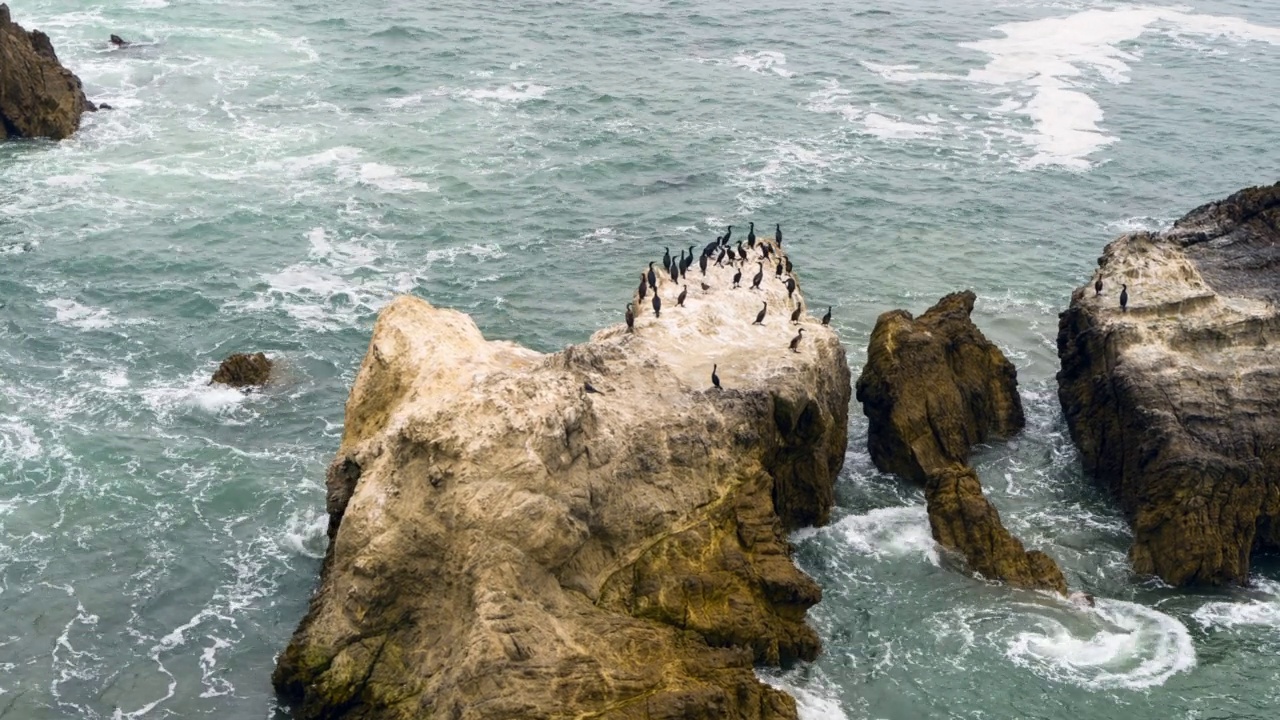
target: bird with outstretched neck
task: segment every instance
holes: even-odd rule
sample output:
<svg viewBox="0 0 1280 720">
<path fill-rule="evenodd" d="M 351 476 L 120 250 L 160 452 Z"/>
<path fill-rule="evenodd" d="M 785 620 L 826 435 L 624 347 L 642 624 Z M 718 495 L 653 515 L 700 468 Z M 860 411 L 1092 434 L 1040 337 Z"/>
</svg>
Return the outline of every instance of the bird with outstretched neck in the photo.
<svg viewBox="0 0 1280 720">
<path fill-rule="evenodd" d="M 767 301 L 765 301 L 762 309 L 758 313 L 753 325 L 762 325 L 766 315 L 767 309 Z"/>
</svg>

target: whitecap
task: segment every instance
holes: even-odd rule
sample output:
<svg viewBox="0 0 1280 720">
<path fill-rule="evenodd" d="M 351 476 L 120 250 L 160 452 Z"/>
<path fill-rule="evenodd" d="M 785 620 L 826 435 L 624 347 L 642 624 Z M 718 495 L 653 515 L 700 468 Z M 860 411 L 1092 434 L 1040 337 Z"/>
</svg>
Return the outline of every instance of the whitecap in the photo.
<svg viewBox="0 0 1280 720">
<path fill-rule="evenodd" d="M 1035 609 L 1033 614 L 1020 617 L 1033 626 L 1016 634 L 1008 643 L 1006 654 L 1014 663 L 1048 679 L 1072 684 L 1091 690 L 1123 689 L 1138 690 L 1161 685 L 1176 673 L 1184 672 L 1197 665 L 1196 652 L 1187 628 L 1175 618 L 1152 608 L 1126 601 L 1098 598 L 1094 609 L 1073 611 L 1068 615 L 1046 613 L 1047 608 L 1020 604 Z"/>
<path fill-rule="evenodd" d="M 108 310 L 85 305 L 73 300 L 62 298 L 57 298 L 44 303 L 49 307 L 53 308 L 55 312 L 55 321 L 60 324 L 85 330 L 103 329 L 116 325 L 117 321 Z"/>
<path fill-rule="evenodd" d="M 735 56 L 731 60 L 732 64 L 758 74 L 772 73 L 785 78 L 793 77 L 794 73 L 786 68 L 786 56 L 782 52 L 767 50 L 760 51 L 748 51 Z"/>
<path fill-rule="evenodd" d="M 377 163 L 362 163 L 354 173 L 349 171 L 339 171 L 339 178 L 344 179 L 353 178 L 361 184 L 374 187 L 389 193 L 424 192 L 429 192 L 433 190 L 428 184 L 401 176 L 398 169 L 388 165 Z"/>
<path fill-rule="evenodd" d="M 900 119 L 894 119 L 877 113 L 871 112 L 862 117 L 865 133 L 886 140 L 897 140 L 918 139 L 937 134 L 938 128 L 930 124 L 922 124 L 906 122 Z"/>
<path fill-rule="evenodd" d="M 958 76 L 934 72 L 919 72 L 919 67 L 915 65 L 884 65 L 862 60 L 861 64 L 870 71 L 889 81 L 900 82 L 959 79 Z"/>
<path fill-rule="evenodd" d="M 1191 617 L 1207 629 L 1232 629 L 1239 626 L 1280 629 L 1280 583 L 1265 580 L 1255 581 L 1254 590 L 1264 596 L 1243 602 L 1217 601 L 1207 603 L 1195 611 Z"/>
<path fill-rule="evenodd" d="M 327 547 L 328 514 L 313 508 L 295 512 L 286 522 L 285 526 L 277 540 L 279 547 L 287 553 L 319 559 L 323 557 Z"/>
<path fill-rule="evenodd" d="M 879 559 L 915 556 L 926 560 L 933 565 L 939 565 L 940 561 L 937 545 L 932 536 L 925 505 L 878 508 L 861 515 L 854 515 L 843 518 L 833 526 L 834 530 L 842 534 L 851 549 L 859 554 Z"/>
<path fill-rule="evenodd" d="M 848 720 L 848 716 L 842 707 L 835 687 L 819 669 L 806 667 L 803 671 L 795 671 L 780 675 L 769 671 L 757 671 L 757 677 L 763 682 L 790 695 L 796 702 L 796 707 L 800 720 Z M 804 677 L 801 673 L 809 670 L 810 677 Z"/>
<path fill-rule="evenodd" d="M 532 100 L 543 98 L 551 89 L 547 86 L 529 82 L 514 82 L 494 88 L 460 89 L 443 89 L 439 92 L 446 94 L 457 99 L 461 99 L 478 104 L 493 103 L 517 104 Z"/>
</svg>

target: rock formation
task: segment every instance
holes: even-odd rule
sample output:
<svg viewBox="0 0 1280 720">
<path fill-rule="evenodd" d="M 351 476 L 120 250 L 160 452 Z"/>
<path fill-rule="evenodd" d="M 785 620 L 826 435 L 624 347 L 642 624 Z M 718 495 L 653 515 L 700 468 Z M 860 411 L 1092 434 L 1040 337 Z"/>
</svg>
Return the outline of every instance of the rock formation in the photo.
<svg viewBox="0 0 1280 720">
<path fill-rule="evenodd" d="M 857 383 L 857 397 L 870 421 L 868 449 L 877 468 L 923 484 L 932 469 L 966 461 L 972 445 L 997 437 L 1008 437 L 1022 429 L 1026 422 L 1017 388 L 1016 369 L 970 320 L 976 295 L 967 291 L 948 295 L 917 319 L 903 309 L 886 312 L 878 318 L 869 343 L 868 357 Z"/>
<path fill-rule="evenodd" d="M 238 388 L 260 386 L 265 385 L 269 379 L 273 365 L 272 361 L 262 352 L 252 354 L 242 353 L 232 354 L 221 363 L 210 382 L 223 384 Z"/>
<path fill-rule="evenodd" d="M 79 128 L 82 113 L 97 109 L 85 98 L 80 79 L 60 63 L 47 34 L 37 30 L 28 32 L 12 21 L 8 6 L 0 3 L 0 141 L 9 137 L 45 137 L 58 140 L 68 137 Z"/>
<path fill-rule="evenodd" d="M 1247 580 L 1252 551 L 1280 546 L 1280 365 L 1274 345 L 1280 334 L 1280 186 L 1249 189 L 1192 211 L 1164 232 L 1127 234 L 1108 244 L 1098 262 L 1104 293 L 1096 297 L 1092 281 L 1073 292 L 1070 308 L 1060 316 L 1058 347 L 1062 366 L 1058 376 L 1060 401 L 1087 471 L 1115 493 L 1134 530 L 1131 560 L 1137 573 L 1156 574 L 1173 585 L 1242 583 Z M 1129 287 L 1128 311 L 1122 313 L 1117 299 L 1123 283 Z"/>
<path fill-rule="evenodd" d="M 729 288 L 732 269 L 708 270 L 709 293 L 694 278 L 684 309 L 673 302 L 680 288 L 661 278 L 662 318 L 640 303 L 634 334 L 621 324 L 596 332 L 589 341 L 549 356 L 483 337 L 469 317 L 411 297 L 399 297 L 382 311 L 347 404 L 343 440 L 327 477 L 330 544 L 310 609 L 278 662 L 272 681 L 299 718 L 795 718 L 794 700 L 756 680 L 752 665 L 815 657 L 820 641 L 805 621 L 806 610 L 820 599 L 820 588 L 791 563 L 788 530 L 828 521 L 834 481 L 845 454 L 850 380 L 845 355 L 834 333 L 806 314 L 800 354 L 788 351 L 787 290 L 771 274 L 762 291 Z M 764 299 L 777 311 L 758 327 L 751 324 Z M 724 390 L 710 387 L 712 364 L 717 364 Z"/>
<path fill-rule="evenodd" d="M 1011 435 L 1024 427 L 1025 419 L 1017 389 L 1016 370 L 996 346 L 986 339 L 970 319 L 976 295 L 968 291 L 947 295 L 917 319 L 903 309 L 881 314 L 871 335 L 867 361 L 857 383 L 857 396 L 869 420 L 868 449 L 878 469 L 924 484 L 932 535 L 942 546 L 961 553 L 970 569 L 986 577 L 1022 587 L 1066 592 L 1066 582 L 1055 561 L 1040 551 L 1029 551 L 1003 527 L 997 511 L 985 498 L 975 472 L 965 464 L 972 444 Z"/>
</svg>

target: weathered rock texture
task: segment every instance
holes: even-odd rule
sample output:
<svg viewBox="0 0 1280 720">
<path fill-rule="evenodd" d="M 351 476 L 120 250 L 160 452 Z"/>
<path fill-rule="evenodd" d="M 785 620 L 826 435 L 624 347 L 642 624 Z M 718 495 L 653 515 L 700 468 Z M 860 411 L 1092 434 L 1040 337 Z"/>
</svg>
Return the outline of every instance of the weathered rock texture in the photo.
<svg viewBox="0 0 1280 720">
<path fill-rule="evenodd" d="M 1070 308 L 1059 317 L 1059 398 L 1086 469 L 1115 493 L 1134 530 L 1131 560 L 1137 573 L 1154 573 L 1173 585 L 1246 582 L 1253 550 L 1280 546 L 1280 363 L 1276 349 L 1280 331 L 1280 184 L 1242 191 L 1224 201 L 1197 208 L 1164 232 L 1127 234 L 1108 244 L 1098 262 L 1105 292 L 1096 298 L 1092 281 L 1073 293 Z M 1117 300 L 1122 282 L 1129 284 L 1129 310 L 1122 313 Z"/>
<path fill-rule="evenodd" d="M 0 3 L 0 140 L 10 137 L 44 137 L 63 140 L 79 129 L 82 113 L 96 109 L 84 96 L 80 79 L 60 63 L 46 34 L 37 30 L 28 32 L 12 21 L 8 6 Z"/>
<path fill-rule="evenodd" d="M 870 421 L 868 449 L 878 469 L 924 484 L 931 469 L 966 461 L 972 445 L 997 437 L 1008 437 L 1022 429 L 1026 422 L 1017 388 L 1016 369 L 970 320 L 976 295 L 967 291 L 948 295 L 918 318 L 903 310 L 890 311 L 879 316 L 869 344 L 868 357 L 857 383 L 857 397 Z"/>
<path fill-rule="evenodd" d="M 252 354 L 242 353 L 236 353 L 230 356 L 223 361 L 211 379 L 211 383 L 218 383 L 240 388 L 266 385 L 270 377 L 273 365 L 272 361 L 262 352 Z"/>
<path fill-rule="evenodd" d="M 787 530 L 826 522 L 846 445 L 849 371 L 836 335 L 806 315 L 800 354 L 787 350 L 796 328 L 786 321 L 786 289 L 770 276 L 764 292 L 728 288 L 732 269 L 712 269 L 709 294 L 692 288 L 685 308 L 674 307 L 678 288 L 659 282 L 666 305 L 659 320 L 645 301 L 633 335 L 620 325 L 598 331 L 588 342 L 549 356 L 483 337 L 468 316 L 406 296 L 383 309 L 347 404 L 343 441 L 327 479 L 331 540 L 318 591 L 272 678 L 299 718 L 795 718 L 793 699 L 755 680 L 752 664 L 815 657 L 820 641 L 805 621 L 805 610 L 820 599 L 820 588 L 791 563 Z M 763 327 L 750 325 L 763 298 L 775 309 Z M 724 391 L 710 389 L 711 364 L 718 363 Z"/>
<path fill-rule="evenodd" d="M 967 291 L 946 296 L 917 319 L 902 309 L 880 315 L 869 342 L 868 357 L 857 384 L 857 397 L 870 421 L 868 444 L 873 461 L 879 469 L 924 484 L 932 533 L 938 543 L 962 555 L 970 569 L 986 577 L 1023 587 L 1066 592 L 1065 579 L 1054 561 L 1039 550 L 1030 552 L 1004 528 L 997 511 L 984 496 L 975 472 L 964 464 L 974 443 L 1014 434 L 1026 424 L 1017 388 L 1016 369 L 993 343 L 987 340 L 970 319 L 976 296 Z"/>
<path fill-rule="evenodd" d="M 1066 595 L 1067 587 L 1063 574 L 1052 558 L 1038 550 L 1026 551 L 1022 543 L 1004 528 L 997 511 L 984 496 L 978 477 L 969 466 L 952 464 L 932 473 L 925 487 L 931 531 L 936 541 L 945 547 L 958 551 L 965 559 L 970 569 L 988 578 L 997 579 L 1022 587 L 1057 591 Z"/>
</svg>

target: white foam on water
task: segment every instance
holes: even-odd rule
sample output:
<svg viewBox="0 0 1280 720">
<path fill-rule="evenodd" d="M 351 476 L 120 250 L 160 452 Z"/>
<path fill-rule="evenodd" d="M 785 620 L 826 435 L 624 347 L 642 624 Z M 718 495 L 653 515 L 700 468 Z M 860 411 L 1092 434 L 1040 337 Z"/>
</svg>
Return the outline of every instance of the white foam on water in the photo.
<svg viewBox="0 0 1280 720">
<path fill-rule="evenodd" d="M 800 720 L 848 720 L 848 716 L 842 707 L 834 687 L 820 671 L 814 671 L 815 677 L 805 678 L 794 672 L 783 675 L 767 674 L 757 672 L 757 677 L 763 682 L 792 696 L 795 700 Z"/>
<path fill-rule="evenodd" d="M 1095 608 L 1067 611 L 1085 614 L 1081 622 L 1064 622 L 1064 618 L 1044 613 L 1044 608 L 1036 607 L 1033 614 L 1025 616 L 1033 627 L 1018 633 L 1009 641 L 1005 654 L 1017 665 L 1029 669 L 1043 677 L 1093 690 L 1125 689 L 1138 690 L 1161 685 L 1173 675 L 1191 669 L 1197 662 L 1194 645 L 1185 625 L 1171 616 L 1149 607 L 1125 601 L 1097 598 Z"/>
<path fill-rule="evenodd" d="M 231 643 L 225 639 L 210 634 L 207 638 L 214 643 L 204 648 L 201 653 L 199 661 L 202 675 L 202 682 L 205 688 L 200 694 L 200 698 L 208 698 L 232 694 L 235 690 L 234 685 L 223 678 L 214 677 L 217 665 L 216 654 L 218 650 L 231 647 Z"/>
<path fill-rule="evenodd" d="M 279 546 L 284 552 L 318 559 L 323 558 L 327 545 L 328 515 L 317 508 L 306 508 L 293 514 L 287 521 L 277 541 Z"/>
<path fill-rule="evenodd" d="M 864 514 L 848 516 L 835 523 L 833 530 L 843 535 L 850 549 L 860 554 L 878 559 L 897 558 L 916 556 L 938 566 L 940 559 L 937 545 L 932 536 L 925 505 L 879 508 Z"/>
<path fill-rule="evenodd" d="M 868 112 L 862 119 L 865 133 L 886 140 L 904 140 L 925 138 L 936 134 L 939 130 L 938 126 L 931 124 L 910 123 L 899 119 L 895 119 L 873 112 Z"/>
<path fill-rule="evenodd" d="M 786 68 L 786 56 L 782 52 L 767 50 L 760 51 L 746 51 L 735 56 L 730 60 L 734 66 L 746 69 L 754 73 L 761 74 L 772 73 L 784 78 L 791 78 L 796 74 Z"/>
<path fill-rule="evenodd" d="M 860 61 L 863 67 L 885 79 L 894 82 L 930 81 L 939 80 L 953 80 L 960 79 L 960 76 L 934 72 L 919 72 L 919 67 L 915 65 L 884 65 L 866 61 Z"/>
<path fill-rule="evenodd" d="M 401 176 L 397 168 L 379 163 L 361 163 L 357 168 L 338 168 L 337 177 L 341 180 L 351 181 L 364 185 L 374 187 L 389 193 L 434 192 L 433 188 L 426 183 Z"/>
<path fill-rule="evenodd" d="M 16 418 L 6 418 L 0 421 L 0 460 L 6 465 L 20 465 L 25 461 L 34 460 L 43 454 L 43 447 L 33 428 L 29 425 Z"/>
<path fill-rule="evenodd" d="M 1256 580 L 1250 594 L 1261 593 L 1264 597 L 1239 602 L 1219 601 L 1205 603 L 1190 616 L 1207 629 L 1233 629 L 1239 627 L 1265 627 L 1280 630 L 1280 583 L 1267 580 Z"/>
<path fill-rule="evenodd" d="M 517 104 L 542 98 L 552 89 L 548 86 L 526 81 L 514 82 L 494 88 L 459 89 L 441 88 L 437 90 L 436 95 L 446 95 L 453 98 L 479 104 Z"/>
<path fill-rule="evenodd" d="M 1139 6 L 1109 10 L 1089 9 L 1068 16 L 1005 24 L 993 28 L 1005 37 L 964 43 L 960 46 L 985 53 L 992 58 L 983 68 L 970 71 L 966 79 L 1010 95 L 993 112 L 1023 115 L 1030 119 L 1035 131 L 1023 134 L 1023 140 L 1035 150 L 1025 166 L 1055 165 L 1078 169 L 1091 167 L 1088 156 L 1116 139 L 1098 127 L 1104 116 L 1102 108 L 1087 92 L 1091 87 L 1087 73 L 1093 73 L 1112 85 L 1128 82 L 1131 63 L 1141 57 L 1120 47 L 1153 30 L 1243 41 L 1259 41 L 1280 45 L 1280 29 L 1256 25 L 1239 18 L 1194 14 L 1169 8 Z"/>
<path fill-rule="evenodd" d="M 108 310 L 85 305 L 73 300 L 62 298 L 55 298 L 44 303 L 55 311 L 55 322 L 64 325 L 84 330 L 94 330 L 112 327 L 120 323 Z M 124 324 L 137 324 L 141 320 L 124 321 Z"/>
<path fill-rule="evenodd" d="M 186 379 L 175 384 L 166 383 L 144 387 L 137 394 L 162 422 L 168 422 L 175 413 L 193 410 L 211 415 L 228 418 L 235 409 L 245 403 L 250 395 L 237 389 L 220 384 L 209 384 L 214 369 L 210 368 L 193 373 Z"/>
</svg>

